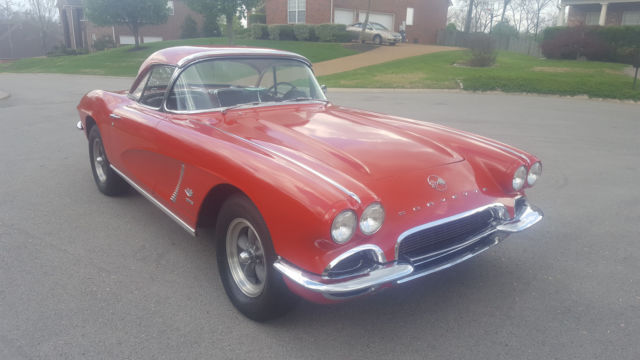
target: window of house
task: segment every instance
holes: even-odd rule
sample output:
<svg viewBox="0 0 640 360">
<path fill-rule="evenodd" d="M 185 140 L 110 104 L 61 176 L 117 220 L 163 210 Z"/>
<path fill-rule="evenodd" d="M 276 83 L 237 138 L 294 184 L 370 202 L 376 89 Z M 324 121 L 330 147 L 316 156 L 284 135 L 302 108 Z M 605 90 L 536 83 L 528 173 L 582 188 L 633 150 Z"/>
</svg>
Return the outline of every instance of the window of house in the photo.
<svg viewBox="0 0 640 360">
<path fill-rule="evenodd" d="M 414 24 L 414 8 L 412 8 L 408 7 L 406 13 L 406 25 L 409 26 L 415 25 Z"/>
<path fill-rule="evenodd" d="M 169 15 L 171 16 L 175 15 L 174 2 L 175 1 L 168 1 L 167 6 L 169 11 Z"/>
<path fill-rule="evenodd" d="M 622 21 L 622 25 L 640 25 L 640 11 L 625 11 L 623 12 Z"/>
<path fill-rule="evenodd" d="M 585 25 L 599 25 L 600 12 L 587 12 L 586 14 L 585 21 Z"/>
<path fill-rule="evenodd" d="M 305 23 L 306 13 L 306 0 L 288 0 L 288 23 Z"/>
</svg>

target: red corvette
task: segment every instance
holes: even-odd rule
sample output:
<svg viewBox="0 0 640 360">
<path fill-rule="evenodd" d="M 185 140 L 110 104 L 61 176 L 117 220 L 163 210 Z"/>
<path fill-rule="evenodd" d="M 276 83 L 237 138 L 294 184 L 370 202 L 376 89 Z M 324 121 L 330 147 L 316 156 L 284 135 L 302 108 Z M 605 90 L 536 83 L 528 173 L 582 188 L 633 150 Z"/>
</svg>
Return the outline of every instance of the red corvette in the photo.
<svg viewBox="0 0 640 360">
<path fill-rule="evenodd" d="M 215 226 L 218 268 L 224 287 L 233 304 L 245 315 L 255 320 L 265 320 L 285 313 L 298 296 L 317 302 L 340 301 L 421 277 L 463 261 L 542 220 L 542 212 L 528 202 L 524 192 L 540 178 L 542 167 L 538 158 L 516 148 L 480 136 L 429 123 L 336 106 L 328 102 L 305 57 L 292 53 L 267 49 L 233 48 L 175 47 L 156 52 L 143 63 L 129 91 L 111 92 L 94 90 L 80 100 L 78 127 L 87 133 L 92 174 L 100 191 L 107 195 L 117 195 L 133 187 L 194 236 L 200 227 Z"/>
</svg>

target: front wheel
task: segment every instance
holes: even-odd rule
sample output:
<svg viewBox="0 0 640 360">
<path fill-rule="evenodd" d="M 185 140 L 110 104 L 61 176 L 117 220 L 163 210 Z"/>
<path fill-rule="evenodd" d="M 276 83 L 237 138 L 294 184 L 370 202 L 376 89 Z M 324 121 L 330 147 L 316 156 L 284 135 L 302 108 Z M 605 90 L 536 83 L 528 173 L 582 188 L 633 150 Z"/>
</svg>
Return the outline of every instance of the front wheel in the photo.
<svg viewBox="0 0 640 360">
<path fill-rule="evenodd" d="M 232 303 L 243 314 L 254 321 L 264 321 L 279 317 L 292 309 L 296 301 L 295 297 L 286 286 L 282 277 L 273 267 L 276 256 L 266 224 L 256 207 L 245 195 L 234 195 L 226 201 L 221 209 L 217 220 L 216 231 L 217 261 L 222 282 L 226 292 Z"/>
<path fill-rule="evenodd" d="M 373 38 L 373 42 L 377 45 L 381 45 L 382 43 L 382 39 L 380 35 L 377 35 Z"/>
</svg>

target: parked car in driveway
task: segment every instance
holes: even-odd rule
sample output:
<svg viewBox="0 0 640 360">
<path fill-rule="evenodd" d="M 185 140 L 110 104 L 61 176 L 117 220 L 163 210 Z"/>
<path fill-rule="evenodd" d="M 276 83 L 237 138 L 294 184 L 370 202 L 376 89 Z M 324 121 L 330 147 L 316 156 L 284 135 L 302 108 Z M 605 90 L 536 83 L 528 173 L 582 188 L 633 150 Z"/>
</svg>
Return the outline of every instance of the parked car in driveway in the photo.
<svg viewBox="0 0 640 360">
<path fill-rule="evenodd" d="M 542 219 L 542 212 L 527 201 L 525 190 L 537 183 L 543 167 L 537 157 L 514 147 L 484 137 L 439 125 L 334 105 L 327 100 L 312 71 L 310 61 L 297 54 L 278 50 L 243 48 L 174 47 L 155 52 L 143 63 L 130 89 L 116 92 L 94 90 L 85 95 L 78 105 L 79 127 L 87 135 L 90 165 L 97 188 L 108 196 L 120 195 L 132 186 L 193 236 L 203 227 L 215 226 L 218 268 L 224 288 L 235 307 L 252 320 L 266 320 L 287 312 L 298 296 L 320 303 L 341 301 L 421 277 L 468 259 L 503 241 L 509 234 L 525 230 Z"/>
<path fill-rule="evenodd" d="M 386 44 L 390 45 L 394 45 L 402 41 L 402 37 L 400 33 L 397 33 L 390 30 L 383 25 L 375 22 L 369 22 L 365 31 L 364 36 L 364 41 L 372 42 L 378 45 Z M 362 29 L 363 23 L 359 22 L 348 26 L 346 31 L 348 31 L 360 34 Z"/>
</svg>

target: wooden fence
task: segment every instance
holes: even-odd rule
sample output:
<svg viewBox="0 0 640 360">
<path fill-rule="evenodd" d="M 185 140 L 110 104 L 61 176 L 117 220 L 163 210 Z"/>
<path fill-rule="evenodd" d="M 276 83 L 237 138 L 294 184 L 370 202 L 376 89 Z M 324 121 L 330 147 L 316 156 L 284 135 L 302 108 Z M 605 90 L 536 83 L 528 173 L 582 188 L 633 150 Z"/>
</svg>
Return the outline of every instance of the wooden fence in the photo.
<svg viewBox="0 0 640 360">
<path fill-rule="evenodd" d="M 542 53 L 539 45 L 537 41 L 533 39 L 524 37 L 515 37 L 493 36 L 496 43 L 496 48 L 499 50 L 515 52 L 536 57 L 542 57 Z M 462 47 L 469 48 L 474 34 L 469 34 L 457 31 L 445 30 L 440 30 L 437 35 L 437 45 Z"/>
</svg>

